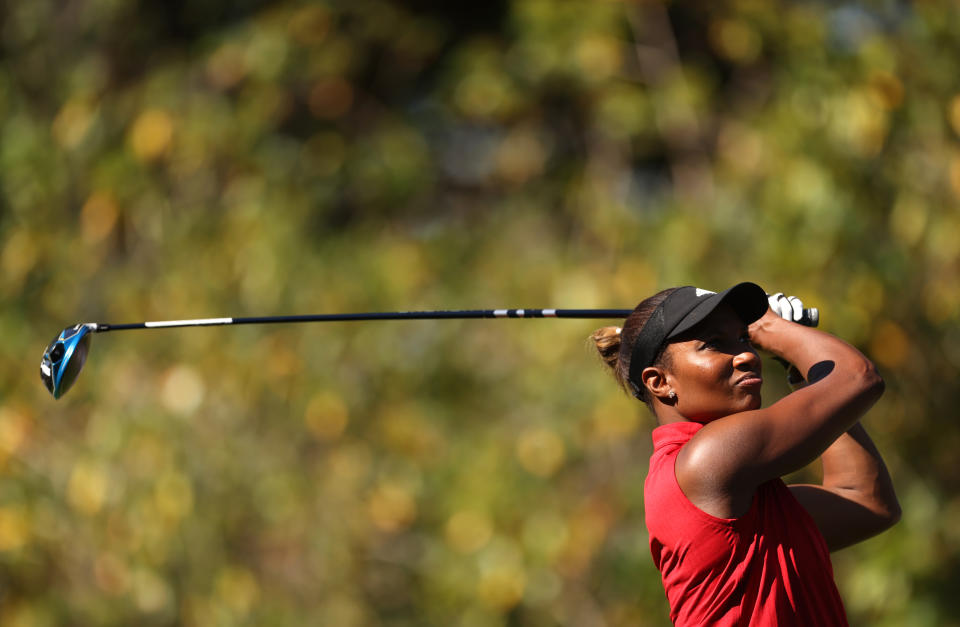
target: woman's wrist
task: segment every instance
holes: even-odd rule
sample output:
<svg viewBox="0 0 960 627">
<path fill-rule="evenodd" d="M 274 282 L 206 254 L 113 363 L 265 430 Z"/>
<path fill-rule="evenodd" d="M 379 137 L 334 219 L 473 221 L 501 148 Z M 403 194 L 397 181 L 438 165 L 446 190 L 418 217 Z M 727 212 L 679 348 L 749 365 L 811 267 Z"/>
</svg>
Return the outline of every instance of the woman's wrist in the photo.
<svg viewBox="0 0 960 627">
<path fill-rule="evenodd" d="M 751 342 L 756 347 L 760 349 L 774 354 L 780 356 L 775 347 L 775 340 L 778 328 L 785 329 L 784 325 L 789 325 L 786 321 L 771 310 L 769 309 L 761 318 L 749 325 L 748 330 Z"/>
</svg>

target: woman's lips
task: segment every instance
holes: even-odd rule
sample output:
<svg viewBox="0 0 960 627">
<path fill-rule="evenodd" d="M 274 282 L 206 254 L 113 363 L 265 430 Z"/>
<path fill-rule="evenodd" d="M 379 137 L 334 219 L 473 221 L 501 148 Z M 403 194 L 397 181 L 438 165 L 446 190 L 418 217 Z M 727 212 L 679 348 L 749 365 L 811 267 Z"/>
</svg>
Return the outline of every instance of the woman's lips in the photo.
<svg viewBox="0 0 960 627">
<path fill-rule="evenodd" d="M 758 386 L 762 384 L 762 376 L 755 374 L 750 374 L 740 378 L 737 382 L 737 385 L 740 386 L 747 387 Z"/>
</svg>

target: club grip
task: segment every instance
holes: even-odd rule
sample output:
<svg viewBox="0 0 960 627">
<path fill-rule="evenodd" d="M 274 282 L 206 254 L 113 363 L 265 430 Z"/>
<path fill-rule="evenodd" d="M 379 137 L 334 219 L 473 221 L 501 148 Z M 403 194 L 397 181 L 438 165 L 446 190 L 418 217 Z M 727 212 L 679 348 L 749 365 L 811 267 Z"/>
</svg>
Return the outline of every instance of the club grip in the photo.
<svg viewBox="0 0 960 627">
<path fill-rule="evenodd" d="M 819 312 L 817 308 L 806 308 L 802 310 L 801 318 L 797 323 L 810 327 L 817 327 L 819 323 Z"/>
</svg>

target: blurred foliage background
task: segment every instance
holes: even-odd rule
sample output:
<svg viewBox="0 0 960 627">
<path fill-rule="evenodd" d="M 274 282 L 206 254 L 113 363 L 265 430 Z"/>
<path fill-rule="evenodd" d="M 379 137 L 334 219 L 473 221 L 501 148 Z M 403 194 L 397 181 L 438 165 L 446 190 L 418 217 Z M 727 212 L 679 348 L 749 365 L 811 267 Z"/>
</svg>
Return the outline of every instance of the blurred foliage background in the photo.
<svg viewBox="0 0 960 627">
<path fill-rule="evenodd" d="M 83 375 L 67 397 L 54 403 L 37 378 L 41 350 L 60 328 L 79 322 L 383 310 L 525 307 L 631 307 L 655 290 L 682 283 L 719 289 L 748 279 L 821 308 L 823 328 L 855 342 L 881 365 L 889 391 L 865 422 L 886 455 L 905 510 L 901 524 L 877 538 L 834 555 L 835 572 L 853 625 L 960 625 L 960 502 L 956 413 L 960 359 L 960 9 L 950 0 L 846 2 L 735 0 L 716 3 L 511 0 L 496 2 L 283 1 L 11 0 L 0 7 L 0 325 L 0 624 L 24 627 L 63 625 L 338 625 L 576 626 L 667 625 L 667 604 L 647 546 L 641 498 L 653 423 L 646 410 L 620 393 L 586 341 L 592 321 L 449 321 L 139 331 L 98 337 Z M 769 363 L 766 403 L 786 392 L 776 364 Z"/>
</svg>

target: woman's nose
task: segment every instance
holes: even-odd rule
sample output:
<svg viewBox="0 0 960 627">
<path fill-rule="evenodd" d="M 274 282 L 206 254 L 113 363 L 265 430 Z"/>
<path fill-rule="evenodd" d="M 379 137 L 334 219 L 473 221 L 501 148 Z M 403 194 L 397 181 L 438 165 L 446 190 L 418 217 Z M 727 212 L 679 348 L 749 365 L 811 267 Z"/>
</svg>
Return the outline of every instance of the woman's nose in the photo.
<svg viewBox="0 0 960 627">
<path fill-rule="evenodd" d="M 745 366 L 749 366 L 752 368 L 757 368 L 761 362 L 760 358 L 757 352 L 753 350 L 745 350 L 734 356 L 733 361 L 734 367 L 739 368 Z"/>
</svg>

